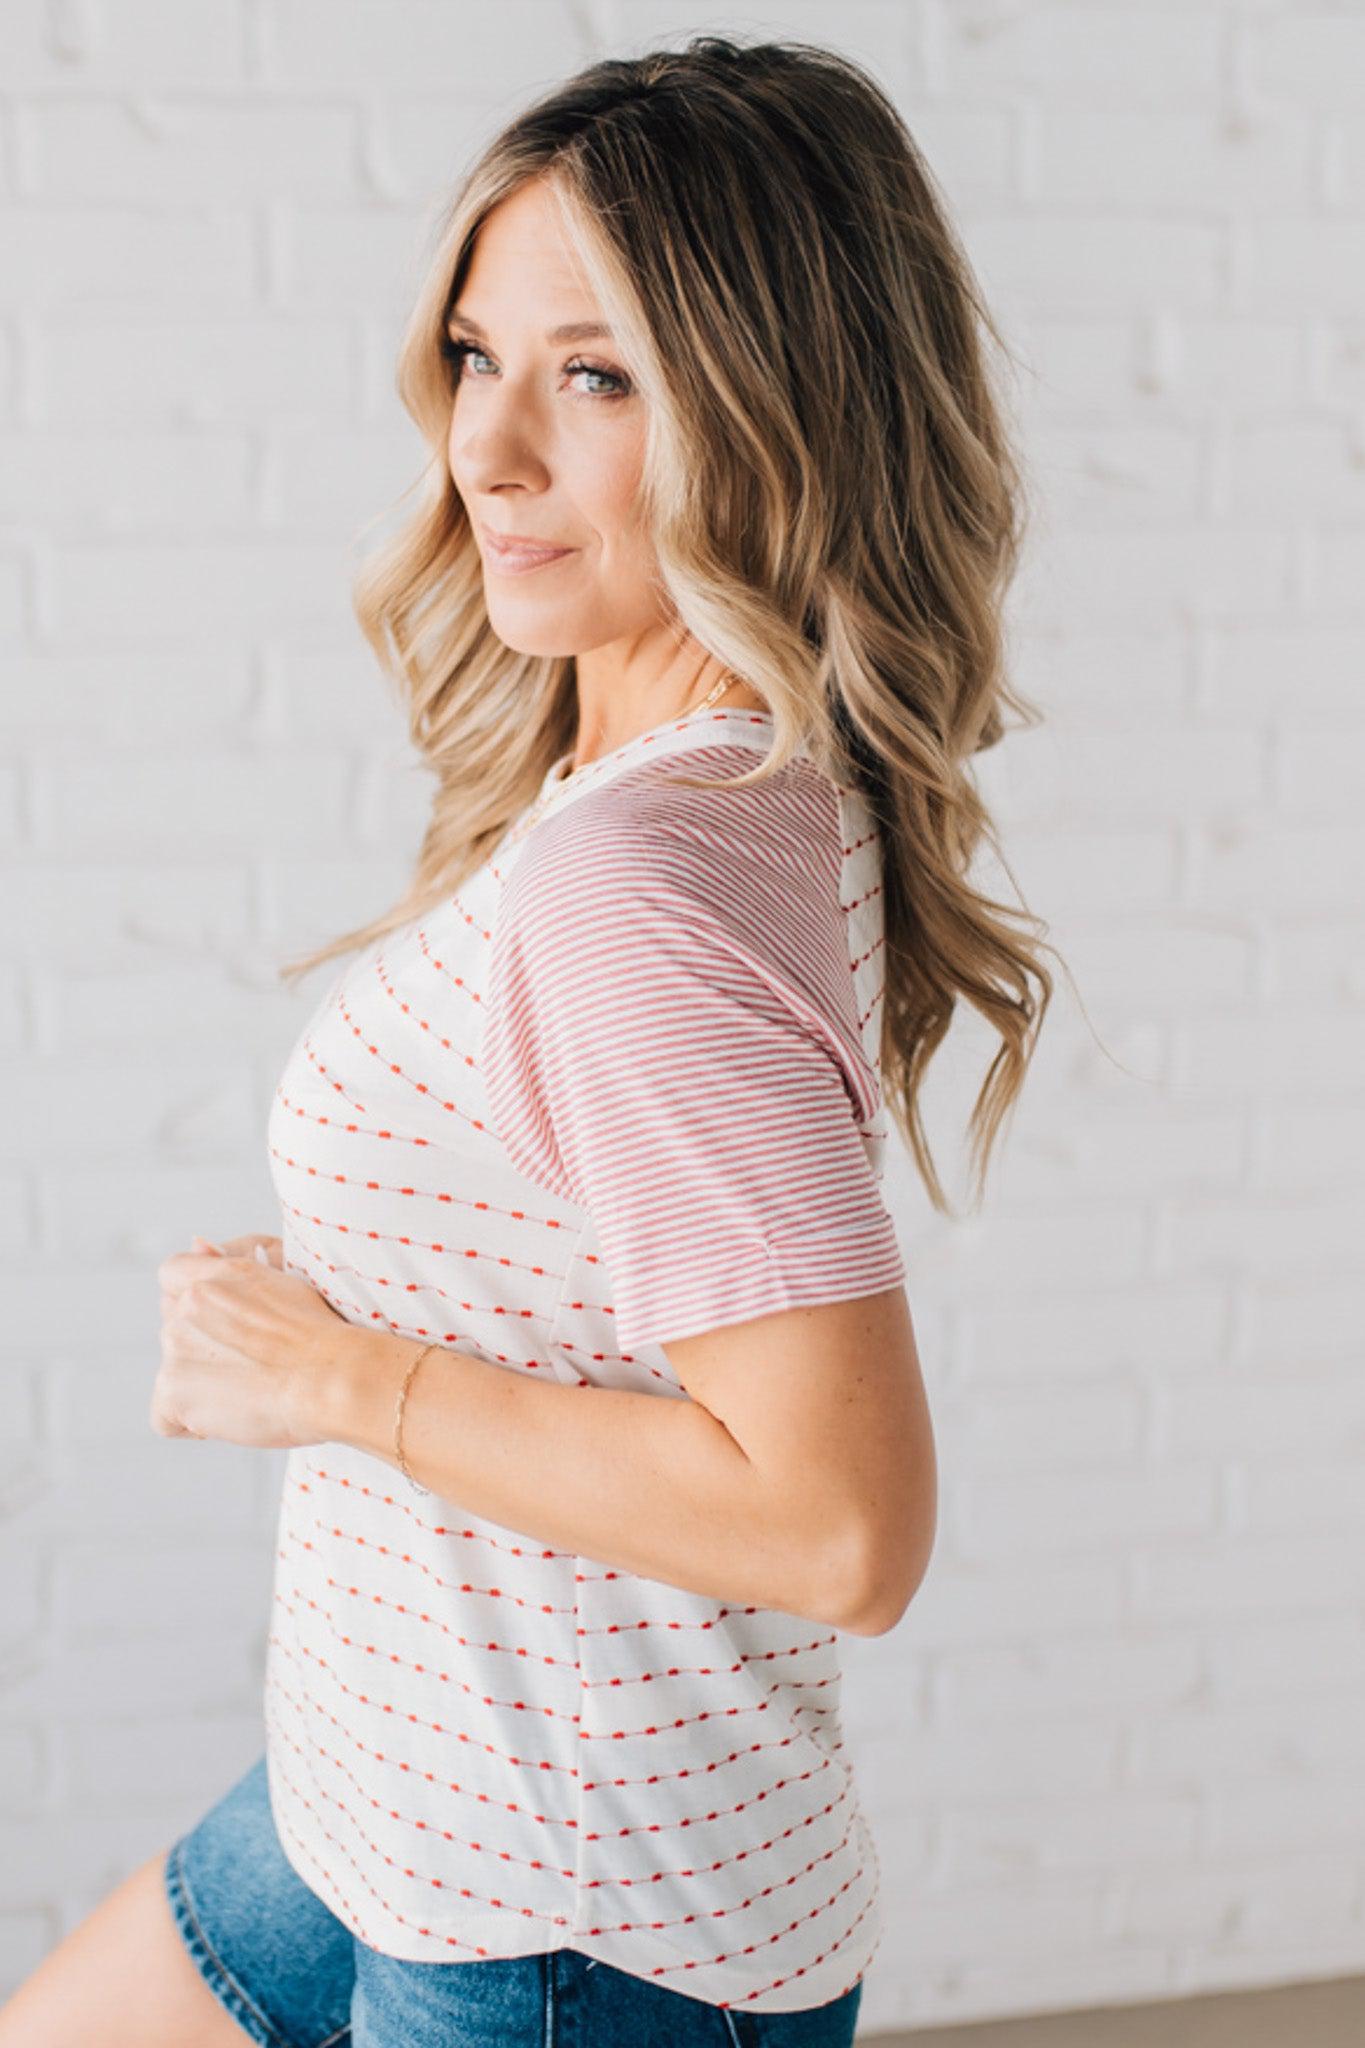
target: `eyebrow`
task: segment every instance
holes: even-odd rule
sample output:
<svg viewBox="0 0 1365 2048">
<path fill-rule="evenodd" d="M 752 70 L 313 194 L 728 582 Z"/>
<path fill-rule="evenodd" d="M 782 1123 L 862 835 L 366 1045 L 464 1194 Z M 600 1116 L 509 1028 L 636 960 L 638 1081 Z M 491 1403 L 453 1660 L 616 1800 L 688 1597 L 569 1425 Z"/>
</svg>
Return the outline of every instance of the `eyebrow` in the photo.
<svg viewBox="0 0 1365 2048">
<path fill-rule="evenodd" d="M 564 324 L 548 331 L 545 339 L 554 343 L 579 341 L 601 338 L 612 339 L 612 329 L 598 322 L 589 321 Z M 447 326 L 458 324 L 480 340 L 485 342 L 488 338 L 484 329 L 477 322 L 453 307 L 447 317 Z"/>
</svg>

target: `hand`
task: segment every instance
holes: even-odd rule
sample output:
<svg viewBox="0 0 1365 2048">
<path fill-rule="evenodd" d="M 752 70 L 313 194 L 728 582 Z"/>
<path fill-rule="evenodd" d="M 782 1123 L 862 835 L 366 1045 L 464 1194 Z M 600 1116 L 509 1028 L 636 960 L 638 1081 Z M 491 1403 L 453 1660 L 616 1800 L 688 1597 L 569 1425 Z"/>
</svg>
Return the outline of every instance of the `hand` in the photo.
<svg viewBox="0 0 1365 2048">
<path fill-rule="evenodd" d="M 158 1268 L 162 1300 L 161 1365 L 151 1399 L 150 1424 L 159 1435 L 214 1438 L 255 1447 L 289 1447 L 323 1441 L 321 1393 L 344 1336 L 353 1329 L 302 1276 L 284 1271 L 281 1239 L 251 1233 L 218 1247 L 196 1237 L 189 1252 L 169 1256 Z"/>
<path fill-rule="evenodd" d="M 207 1251 L 228 1256 L 254 1258 L 259 1262 L 265 1257 L 278 1269 L 283 1270 L 283 1250 L 281 1238 L 261 1233 L 248 1233 L 217 1244 L 197 1235 L 191 1239 L 191 1252 Z"/>
</svg>

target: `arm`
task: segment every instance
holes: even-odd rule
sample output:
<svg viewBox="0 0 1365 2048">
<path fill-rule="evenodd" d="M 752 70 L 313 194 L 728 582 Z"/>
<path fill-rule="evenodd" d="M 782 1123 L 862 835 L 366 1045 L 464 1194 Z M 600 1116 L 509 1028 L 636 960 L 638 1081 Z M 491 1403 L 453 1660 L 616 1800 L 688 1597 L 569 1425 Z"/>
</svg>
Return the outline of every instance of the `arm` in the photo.
<svg viewBox="0 0 1365 2048">
<path fill-rule="evenodd" d="M 590 1215 L 609 1280 L 618 1347 L 661 1344 L 691 1403 L 615 1389 L 557 1388 L 456 1365 L 483 1410 L 483 1448 L 461 1441 L 461 1398 L 450 1400 L 448 1428 L 428 1405 L 443 1398 L 424 1366 L 417 1380 L 418 1451 L 445 1469 L 432 1485 L 506 1523 L 687 1589 L 807 1615 L 864 1634 L 893 1627 L 921 1572 L 933 1513 L 925 1426 L 912 1407 L 916 1369 L 902 1289 L 904 1262 L 863 1139 L 880 1097 L 849 972 L 847 921 L 832 881 L 841 843 L 832 801 L 821 846 L 808 862 L 788 857 L 808 823 L 779 791 L 732 813 L 725 833 L 649 794 L 608 812 L 583 803 L 551 829 L 553 858 L 518 862 L 500 905 L 480 1059 L 493 1121 L 510 1161 L 529 1182 Z M 367 1448 L 387 1445 L 384 1414 L 365 1433 Z"/>
<path fill-rule="evenodd" d="M 402 1443 L 410 1472 L 441 1499 L 548 1545 L 733 1605 L 771 1607 L 854 1633 L 867 1633 L 859 1603 L 863 1545 L 826 1525 L 810 1506 L 764 1476 L 722 1422 L 700 1402 L 612 1389 L 551 1383 L 492 1364 L 470 1353 L 452 1349 L 432 1353 L 416 1371 L 405 1406 Z M 335 1348 L 335 1365 L 319 1383 L 313 1425 L 323 1439 L 348 1444 L 388 1463 L 406 1492 L 392 1444 L 397 1393 L 420 1345 L 388 1333 L 354 1327 Z"/>
<path fill-rule="evenodd" d="M 797 1504 L 808 1526 L 861 1531 L 858 1566 L 846 1566 L 840 1600 L 859 1634 L 886 1634 L 899 1623 L 926 1573 L 937 1530 L 937 1463 L 932 1424 L 909 1305 L 904 1289 L 896 1287 L 771 1315 L 758 1324 L 720 1326 L 666 1343 L 669 1362 L 688 1395 L 719 1421 L 783 1498 Z"/>
</svg>

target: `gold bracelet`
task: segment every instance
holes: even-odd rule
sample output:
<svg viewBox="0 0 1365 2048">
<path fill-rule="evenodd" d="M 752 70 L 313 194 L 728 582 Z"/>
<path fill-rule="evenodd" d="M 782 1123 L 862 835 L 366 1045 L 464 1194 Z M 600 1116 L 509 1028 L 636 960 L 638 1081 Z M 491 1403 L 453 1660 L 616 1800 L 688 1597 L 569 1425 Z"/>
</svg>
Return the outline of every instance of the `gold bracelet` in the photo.
<svg viewBox="0 0 1365 2048">
<path fill-rule="evenodd" d="M 429 1352 L 440 1347 L 435 1344 L 428 1344 L 420 1351 L 408 1369 L 396 1403 L 394 1430 L 394 1447 L 400 1470 L 413 1486 L 423 1493 L 431 1491 L 415 1480 L 406 1463 L 402 1443 L 402 1426 L 404 1409 L 410 1385 L 418 1367 Z"/>
</svg>

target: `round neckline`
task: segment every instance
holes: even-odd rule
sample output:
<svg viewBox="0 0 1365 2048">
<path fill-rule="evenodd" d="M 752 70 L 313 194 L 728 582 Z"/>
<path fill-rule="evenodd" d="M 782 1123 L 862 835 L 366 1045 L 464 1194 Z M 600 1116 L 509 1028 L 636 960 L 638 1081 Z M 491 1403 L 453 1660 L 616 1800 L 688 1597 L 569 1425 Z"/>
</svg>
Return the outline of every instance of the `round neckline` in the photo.
<svg viewBox="0 0 1365 2048">
<path fill-rule="evenodd" d="M 604 767 L 635 749 L 701 724 L 740 722 L 772 727 L 773 713 L 751 707 L 723 707 L 717 706 L 695 711 L 645 730 L 576 769 L 566 770 L 564 765 L 572 760 L 572 752 L 561 756 L 546 773 L 541 789 L 555 791 L 575 785 L 594 770 Z"/>
</svg>

